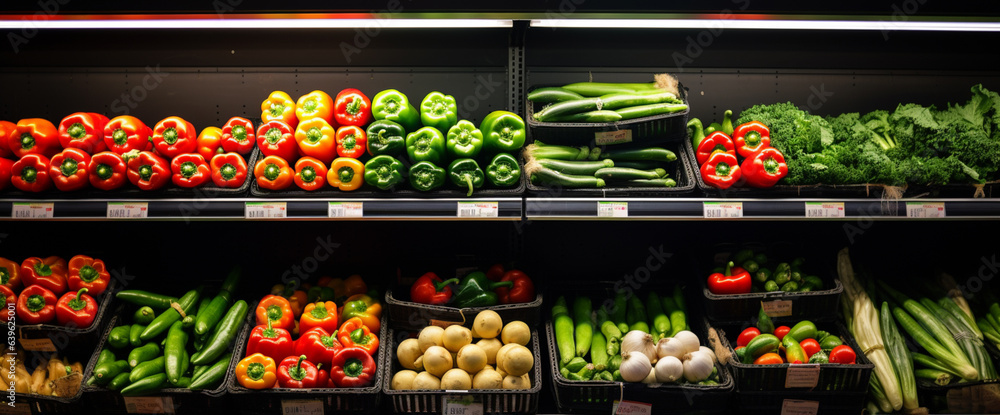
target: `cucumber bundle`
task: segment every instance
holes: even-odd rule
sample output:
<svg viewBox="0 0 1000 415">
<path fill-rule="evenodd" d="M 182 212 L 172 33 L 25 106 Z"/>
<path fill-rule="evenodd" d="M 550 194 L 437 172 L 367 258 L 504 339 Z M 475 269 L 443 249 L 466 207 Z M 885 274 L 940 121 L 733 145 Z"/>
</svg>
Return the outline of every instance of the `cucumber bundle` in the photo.
<svg viewBox="0 0 1000 415">
<path fill-rule="evenodd" d="M 604 150 L 598 147 L 592 148 L 588 146 L 574 147 L 555 145 L 548 145 L 537 141 L 525 148 L 526 172 L 535 184 L 568 188 L 594 188 L 605 187 L 609 182 L 621 187 L 676 187 L 676 181 L 668 176 L 666 169 L 667 164 L 676 160 L 676 154 L 669 150 L 659 147 L 652 147 L 636 149 Z"/>
<path fill-rule="evenodd" d="M 531 116 L 539 122 L 611 123 L 626 120 L 684 111 L 689 107 L 679 97 L 678 84 L 675 78 L 666 74 L 657 74 L 653 83 L 607 83 L 587 82 L 575 83 L 562 86 L 537 88 L 529 92 L 527 97 L 530 102 L 548 104 L 543 108 Z"/>
</svg>

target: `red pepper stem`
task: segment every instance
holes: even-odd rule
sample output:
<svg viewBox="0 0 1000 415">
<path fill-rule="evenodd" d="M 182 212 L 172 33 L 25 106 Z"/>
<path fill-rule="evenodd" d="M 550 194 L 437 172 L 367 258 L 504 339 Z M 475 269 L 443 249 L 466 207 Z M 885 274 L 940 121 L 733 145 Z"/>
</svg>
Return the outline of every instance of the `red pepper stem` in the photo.
<svg viewBox="0 0 1000 415">
<path fill-rule="evenodd" d="M 76 311 L 81 311 L 86 307 L 87 303 L 81 296 L 89 290 L 86 288 L 81 288 L 77 293 L 75 297 L 68 302 L 68 306 L 72 309 Z"/>
<path fill-rule="evenodd" d="M 724 276 L 732 276 L 731 268 L 735 266 L 735 265 L 733 261 L 729 261 L 726 267 Z"/>
<path fill-rule="evenodd" d="M 435 285 L 435 290 L 439 292 L 443 290 L 449 284 L 457 284 L 460 282 L 458 278 L 454 278 L 446 280 L 439 282 L 431 282 Z"/>
</svg>

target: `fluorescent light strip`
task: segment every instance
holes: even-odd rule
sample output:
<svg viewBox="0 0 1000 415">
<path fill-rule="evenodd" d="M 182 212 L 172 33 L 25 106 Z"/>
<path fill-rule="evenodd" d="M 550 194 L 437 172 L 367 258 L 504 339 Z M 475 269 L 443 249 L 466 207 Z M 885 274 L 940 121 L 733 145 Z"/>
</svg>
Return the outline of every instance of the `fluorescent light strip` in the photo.
<svg viewBox="0 0 1000 415">
<path fill-rule="evenodd" d="M 753 20 L 731 19 L 553 19 L 551 20 L 532 20 L 529 24 L 533 27 L 566 28 L 630 28 L 663 29 L 756 29 L 801 30 L 882 30 L 937 31 L 1000 31 L 1000 22 L 950 22 L 873 20 L 869 21 L 826 20 Z"/>
<path fill-rule="evenodd" d="M 499 28 L 512 27 L 513 22 L 509 20 L 479 19 L 360 19 L 279 19 L 173 19 L 99 20 L 32 20 L 0 21 L 0 29 L 175 29 L 282 28 L 366 28 L 370 27 L 393 28 Z"/>
</svg>

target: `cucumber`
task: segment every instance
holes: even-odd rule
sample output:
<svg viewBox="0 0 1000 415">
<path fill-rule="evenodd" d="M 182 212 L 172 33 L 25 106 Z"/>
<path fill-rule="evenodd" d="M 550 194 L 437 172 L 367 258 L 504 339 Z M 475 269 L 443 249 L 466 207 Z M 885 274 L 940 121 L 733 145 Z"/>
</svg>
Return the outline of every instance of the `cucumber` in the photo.
<svg viewBox="0 0 1000 415">
<path fill-rule="evenodd" d="M 183 323 L 179 321 L 173 323 L 168 332 L 166 344 L 164 348 L 165 366 L 165 372 L 168 377 L 168 382 L 173 383 L 177 383 L 183 375 L 185 371 L 182 362 L 185 353 L 185 349 L 188 338 L 188 334 L 183 329 Z"/>
<path fill-rule="evenodd" d="M 107 388 L 113 391 L 119 391 L 130 384 L 130 373 L 126 372 L 122 372 L 117 375 L 112 381 L 108 383 Z"/>
<path fill-rule="evenodd" d="M 603 159 L 609 158 L 616 161 L 647 161 L 670 162 L 674 161 L 678 158 L 673 151 L 658 147 L 650 147 L 639 149 L 614 149 L 603 152 L 599 157 Z"/>
<path fill-rule="evenodd" d="M 557 185 L 566 188 L 596 188 L 605 186 L 605 180 L 591 176 L 568 175 L 546 168 L 539 168 L 531 172 L 531 178 L 533 183 L 539 183 L 545 185 Z"/>
<path fill-rule="evenodd" d="M 592 307 L 592 302 L 590 298 L 585 296 L 577 296 L 573 304 L 573 311 L 575 330 L 575 350 L 576 356 L 583 357 L 590 351 L 593 334 L 593 327 L 591 319 Z"/>
<path fill-rule="evenodd" d="M 585 98 L 582 95 L 564 88 L 558 87 L 544 87 L 542 88 L 536 88 L 527 94 L 527 99 L 532 102 L 543 103 L 551 103 Z"/>
<path fill-rule="evenodd" d="M 231 294 L 227 291 L 223 290 L 212 299 L 210 303 L 203 312 L 199 313 L 195 322 L 194 331 L 197 335 L 204 335 L 210 331 L 218 322 L 222 317 L 224 313 L 230 306 L 232 301 Z"/>
<path fill-rule="evenodd" d="M 113 328 L 110 333 L 107 342 L 110 347 L 117 349 L 121 349 L 130 345 L 129 337 L 131 326 L 129 325 L 124 325 Z"/>
<path fill-rule="evenodd" d="M 140 396 L 153 394 L 159 391 L 166 383 L 167 375 L 164 373 L 159 373 L 134 381 L 128 386 L 121 390 L 122 396 Z"/>
<path fill-rule="evenodd" d="M 141 306 L 148 306 L 157 310 L 165 310 L 169 308 L 171 303 L 179 301 L 176 297 L 162 295 L 140 290 L 122 290 L 115 294 L 116 298 L 129 303 Z"/>
<path fill-rule="evenodd" d="M 161 348 L 154 342 L 151 342 L 136 348 L 131 351 L 128 356 L 128 361 L 130 368 L 134 368 L 141 363 L 154 359 L 161 355 Z"/>
<path fill-rule="evenodd" d="M 610 83 L 588 82 L 580 82 L 562 86 L 562 89 L 573 92 L 586 97 L 595 97 L 615 93 L 632 93 L 642 91 L 659 91 L 655 83 Z"/>
<path fill-rule="evenodd" d="M 239 300 L 232 305 L 229 310 L 220 322 L 212 336 L 207 342 L 199 353 L 197 357 L 191 359 L 191 364 L 198 365 L 202 365 L 212 362 L 225 352 L 225 351 L 235 339 L 235 335 L 239 330 L 248 311 L 248 306 L 245 300 Z"/>
<path fill-rule="evenodd" d="M 592 123 L 612 123 L 623 119 L 622 115 L 615 111 L 607 110 L 595 110 L 580 113 L 563 115 L 551 118 L 548 122 L 569 122 Z"/>
<path fill-rule="evenodd" d="M 660 178 L 665 176 L 666 172 L 664 169 L 660 168 L 650 171 L 619 167 L 606 167 L 595 172 L 595 176 L 607 181 L 643 179 L 651 180 Z"/>
<path fill-rule="evenodd" d="M 129 334 L 129 342 L 131 346 L 136 347 L 142 346 L 143 342 L 140 337 L 141 333 L 145 330 L 146 326 L 141 324 L 133 324 L 130 329 Z"/>
<path fill-rule="evenodd" d="M 607 351 L 607 344 L 605 338 L 600 331 L 595 331 L 592 336 L 590 351 L 591 362 L 592 362 L 596 370 L 601 371 L 606 370 L 609 359 Z"/>
<path fill-rule="evenodd" d="M 524 152 L 527 157 L 538 159 L 554 159 L 572 161 L 577 161 L 586 160 L 590 153 L 590 148 L 587 146 L 574 147 L 555 145 L 546 145 L 537 141 L 533 144 L 529 145 L 525 148 Z"/>
<path fill-rule="evenodd" d="M 556 343 L 559 353 L 559 361 L 564 365 L 568 363 L 575 357 L 576 348 L 574 343 L 573 320 L 569 315 L 565 297 L 560 295 L 552 309 L 553 326 Z"/>
<path fill-rule="evenodd" d="M 652 116 L 668 113 L 680 112 L 688 109 L 688 105 L 681 103 L 666 102 L 660 103 L 634 106 L 624 108 L 620 108 L 614 111 L 619 114 L 621 120 L 626 120 Z"/>
<path fill-rule="evenodd" d="M 671 178 L 660 178 L 658 179 L 645 179 L 629 180 L 626 184 L 630 186 L 637 187 L 663 187 L 668 188 L 678 186 L 675 180 Z"/>
<path fill-rule="evenodd" d="M 232 355 L 231 353 L 226 353 L 207 369 L 197 378 L 192 378 L 189 388 L 193 390 L 199 390 L 217 387 L 228 371 Z"/>
<path fill-rule="evenodd" d="M 152 360 L 141 363 L 131 370 L 130 381 L 134 383 L 144 378 L 154 375 L 162 373 L 165 375 L 165 363 L 166 359 L 163 355 Z"/>
<path fill-rule="evenodd" d="M 147 325 L 152 322 L 156 315 L 154 310 L 148 306 L 141 306 L 133 315 L 132 323 L 143 325 Z"/>
<path fill-rule="evenodd" d="M 146 328 L 139 337 L 144 341 L 147 341 L 154 338 L 168 330 L 174 322 L 181 320 L 181 315 L 176 309 L 171 308 L 158 315 Z M 200 286 L 198 289 L 187 291 L 177 302 L 187 315 L 188 310 L 193 310 L 197 303 L 201 290 Z"/>
<path fill-rule="evenodd" d="M 757 358 L 766 353 L 775 352 L 778 348 L 780 341 L 777 337 L 772 334 L 762 333 L 750 341 L 745 348 L 745 354 L 743 358 L 743 364 L 751 364 Z"/>
<path fill-rule="evenodd" d="M 634 106 L 652 104 L 676 100 L 676 96 L 668 91 L 648 94 L 620 93 L 613 93 L 596 97 L 564 101 L 552 104 L 533 114 L 533 116 L 537 121 L 548 122 L 561 116 L 597 110 L 612 110 Z"/>
<path fill-rule="evenodd" d="M 231 270 L 227 276 L 223 281 L 220 287 L 220 291 L 225 292 L 231 294 L 235 292 L 237 288 L 241 278 L 241 268 L 238 266 Z"/>
<path fill-rule="evenodd" d="M 570 175 L 593 176 L 599 169 L 616 166 L 612 160 L 608 159 L 597 161 L 570 161 L 550 159 L 537 159 L 538 163 L 543 167 L 559 172 Z"/>
</svg>

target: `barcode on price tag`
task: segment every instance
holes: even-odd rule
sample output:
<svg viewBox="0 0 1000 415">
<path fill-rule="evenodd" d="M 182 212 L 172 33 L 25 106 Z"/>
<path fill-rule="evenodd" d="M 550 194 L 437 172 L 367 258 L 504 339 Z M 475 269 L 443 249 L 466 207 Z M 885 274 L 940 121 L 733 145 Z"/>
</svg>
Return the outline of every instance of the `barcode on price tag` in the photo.
<svg viewBox="0 0 1000 415">
<path fill-rule="evenodd" d="M 651 408 L 652 405 L 646 403 L 631 401 L 613 401 L 612 414 L 615 415 L 648 415 L 652 413 Z"/>
<path fill-rule="evenodd" d="M 819 408 L 819 402 L 817 401 L 794 400 L 790 399 L 784 399 L 780 415 L 817 415 Z"/>
<path fill-rule="evenodd" d="M 805 216 L 808 218 L 844 218 L 845 216 L 844 202 L 805 202 Z"/>
<path fill-rule="evenodd" d="M 442 397 L 442 414 L 447 415 L 481 415 L 484 413 L 483 408 L 483 404 L 479 396 L 467 395 L 446 395 Z"/>
<path fill-rule="evenodd" d="M 148 202 L 108 202 L 107 207 L 107 218 L 148 218 Z"/>
<path fill-rule="evenodd" d="M 174 414 L 174 406 L 172 401 L 172 397 L 166 396 L 162 397 L 124 397 L 127 413 L 136 414 Z"/>
<path fill-rule="evenodd" d="M 38 338 L 34 339 L 20 338 L 19 342 L 23 349 L 29 351 L 33 351 L 54 352 L 58 351 L 50 338 Z"/>
<path fill-rule="evenodd" d="M 290 399 L 281 401 L 283 415 L 324 415 L 324 402 L 320 400 L 304 400 Z"/>
<path fill-rule="evenodd" d="M 629 217 L 628 208 L 628 202 L 598 202 L 598 211 L 597 213 L 598 217 Z"/>
<path fill-rule="evenodd" d="M 906 202 L 907 218 L 942 218 L 946 217 L 945 203 L 941 202 Z"/>
<path fill-rule="evenodd" d="M 287 208 L 286 206 L 286 202 L 246 202 L 245 207 L 245 218 L 250 219 L 284 218 L 286 217 Z"/>
<path fill-rule="evenodd" d="M 462 218 L 497 218 L 499 213 L 498 202 L 458 202 L 457 207 L 457 217 Z"/>
<path fill-rule="evenodd" d="M 704 218 L 739 218 L 743 217 L 743 207 L 742 202 L 704 202 Z"/>
<path fill-rule="evenodd" d="M 820 368 L 819 364 L 792 364 L 787 368 L 786 375 L 785 388 L 814 388 L 818 383 L 820 372 Z"/>
<path fill-rule="evenodd" d="M 12 218 L 17 219 L 46 219 L 54 217 L 53 203 L 30 203 L 17 202 L 12 204 Z"/>
<path fill-rule="evenodd" d="M 363 202 L 329 202 L 329 218 L 359 218 L 363 217 Z"/>
</svg>

